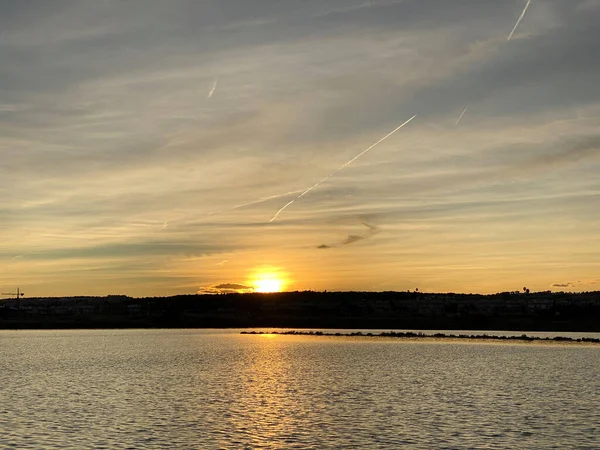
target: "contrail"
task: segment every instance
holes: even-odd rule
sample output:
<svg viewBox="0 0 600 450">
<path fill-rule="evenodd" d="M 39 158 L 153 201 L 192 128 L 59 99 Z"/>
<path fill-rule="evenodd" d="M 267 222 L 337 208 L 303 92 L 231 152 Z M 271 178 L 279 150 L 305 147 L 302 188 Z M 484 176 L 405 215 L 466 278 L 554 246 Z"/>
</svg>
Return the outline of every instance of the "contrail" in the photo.
<svg viewBox="0 0 600 450">
<path fill-rule="evenodd" d="M 237 205 L 230 208 L 227 211 L 233 210 L 248 206 L 265 202 L 269 200 L 270 200 L 283 197 L 294 194 L 297 194 L 298 192 L 302 192 L 302 190 L 294 190 L 296 191 L 292 191 L 285 193 L 261 198 L 257 200 Z"/>
<path fill-rule="evenodd" d="M 520 23 L 524 17 L 529 6 L 531 2 L 531 0 L 528 0 L 525 6 L 523 11 L 517 21 L 514 27 L 510 33 L 507 39 L 507 41 L 510 41 L 513 35 Z"/>
<path fill-rule="evenodd" d="M 415 115 L 400 125 L 392 131 L 376 142 L 352 159 L 343 165 L 334 173 L 338 172 L 343 169 L 349 165 L 383 141 L 395 133 L 414 119 L 417 116 Z"/>
<path fill-rule="evenodd" d="M 297 198 L 293 199 L 277 211 L 273 217 L 269 221 L 269 223 L 273 222 L 283 211 L 297 200 L 298 200 L 304 196 L 313 189 L 336 174 L 351 164 L 363 155 L 382 142 L 391 136 L 410 122 L 417 116 L 415 115 L 397 127 L 392 131 L 383 137 L 353 158 L 341 166 L 336 170 L 325 177 L 315 184 L 311 186 L 302 192 Z"/>
<path fill-rule="evenodd" d="M 520 23 L 523 19 L 530 5 L 532 0 L 527 0 L 527 2 L 522 12 L 510 33 L 507 38 L 507 42 L 510 41 L 518 27 Z M 458 125 L 460 121 L 466 112 L 469 106 L 470 105 L 467 105 L 460 115 L 458 119 L 454 125 Z"/>
<path fill-rule="evenodd" d="M 262 203 L 274 199 L 284 197 L 302 192 L 304 190 L 296 190 L 285 193 L 279 194 L 267 197 L 263 197 L 256 200 L 236 205 L 235 206 L 206 213 L 208 215 L 215 215 L 249 206 Z"/>
<path fill-rule="evenodd" d="M 467 105 L 462 112 L 457 120 L 455 125 L 458 125 L 460 121 L 466 112 L 469 106 L 470 105 Z"/>
<path fill-rule="evenodd" d="M 207 98 L 211 98 L 215 91 L 217 86 L 218 81 L 219 80 L 215 78 L 215 80 L 211 89 L 207 97 Z"/>
<path fill-rule="evenodd" d="M 274 216 L 269 220 L 269 223 L 274 222 L 272 221 L 276 220 L 280 213 L 282 212 L 289 206 L 293 203 L 300 197 L 297 198 L 292 200 L 286 204 L 280 209 L 276 212 Z"/>
</svg>

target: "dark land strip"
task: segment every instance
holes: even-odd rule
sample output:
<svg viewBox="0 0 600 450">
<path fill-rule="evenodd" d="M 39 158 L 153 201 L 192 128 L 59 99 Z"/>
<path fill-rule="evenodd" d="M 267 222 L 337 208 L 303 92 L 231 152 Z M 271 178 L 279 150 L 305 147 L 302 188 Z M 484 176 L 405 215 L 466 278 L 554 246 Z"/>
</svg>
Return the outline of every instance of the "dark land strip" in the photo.
<svg viewBox="0 0 600 450">
<path fill-rule="evenodd" d="M 533 292 L 507 292 L 489 295 L 443 293 L 437 294 L 417 292 L 320 292 L 307 291 L 266 294 L 257 293 L 133 298 L 124 295 L 32 298 L 8 299 L 0 301 L 0 329 L 70 329 L 93 328 L 251 328 L 416 330 L 484 330 L 578 332 L 600 332 L 600 292 L 571 293 Z"/>
</svg>

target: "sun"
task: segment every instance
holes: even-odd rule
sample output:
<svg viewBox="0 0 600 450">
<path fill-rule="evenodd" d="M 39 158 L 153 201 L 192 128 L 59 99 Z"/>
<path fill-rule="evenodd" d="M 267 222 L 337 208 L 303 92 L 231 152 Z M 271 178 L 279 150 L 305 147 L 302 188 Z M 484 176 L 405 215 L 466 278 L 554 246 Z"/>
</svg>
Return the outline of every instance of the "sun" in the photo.
<svg viewBox="0 0 600 450">
<path fill-rule="evenodd" d="M 279 279 L 275 278 L 262 278 L 254 281 L 255 291 L 261 293 L 266 293 L 281 292 L 283 288 L 283 281 Z"/>
<path fill-rule="evenodd" d="M 248 280 L 248 284 L 253 287 L 254 292 L 263 293 L 269 293 L 282 292 L 288 283 L 288 279 L 285 273 L 281 269 L 270 266 L 262 266 L 264 267 L 254 269 L 252 276 Z"/>
</svg>

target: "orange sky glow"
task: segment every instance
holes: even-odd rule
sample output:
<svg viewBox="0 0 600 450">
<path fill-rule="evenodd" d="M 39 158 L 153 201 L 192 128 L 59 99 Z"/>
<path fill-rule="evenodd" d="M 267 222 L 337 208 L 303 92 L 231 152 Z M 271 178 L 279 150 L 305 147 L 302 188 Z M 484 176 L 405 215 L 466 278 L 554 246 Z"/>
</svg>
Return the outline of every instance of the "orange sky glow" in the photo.
<svg viewBox="0 0 600 450">
<path fill-rule="evenodd" d="M 26 1 L 3 13 L 0 78 L 0 292 L 13 292 L 18 286 L 29 296 L 108 295 L 154 296 L 175 294 L 312 290 L 404 291 L 486 293 L 521 290 L 588 291 L 598 289 L 600 277 L 600 98 L 597 86 L 599 76 L 600 8 L 594 0 L 532 1 L 524 15 L 523 2 L 481 0 L 474 9 L 470 2 L 327 0 L 315 2 L 249 0 L 239 1 L 166 2 L 147 0 L 141 9 L 139 2 L 51 2 L 31 9 Z"/>
</svg>

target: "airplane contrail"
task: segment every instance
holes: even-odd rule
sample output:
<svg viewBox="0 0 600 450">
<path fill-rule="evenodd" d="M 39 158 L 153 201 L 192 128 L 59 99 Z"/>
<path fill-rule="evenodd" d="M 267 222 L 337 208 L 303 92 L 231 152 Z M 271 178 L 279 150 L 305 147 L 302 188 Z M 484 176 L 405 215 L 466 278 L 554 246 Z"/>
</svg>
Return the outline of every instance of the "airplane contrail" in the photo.
<svg viewBox="0 0 600 450">
<path fill-rule="evenodd" d="M 413 115 L 412 117 L 397 127 L 392 131 L 376 142 L 352 159 L 343 165 L 338 169 L 334 173 L 338 172 L 343 169 L 349 165 L 383 141 L 395 133 L 414 119 L 417 115 Z"/>
<path fill-rule="evenodd" d="M 213 95 L 216 89 L 218 81 L 219 80 L 215 78 L 215 80 L 211 89 L 207 97 L 207 98 L 211 98 Z"/>
<path fill-rule="evenodd" d="M 531 0 L 528 0 L 523 10 L 514 27 L 510 33 L 506 41 L 510 41 L 517 28 L 524 17 L 531 2 Z"/>
<path fill-rule="evenodd" d="M 507 42 L 510 41 L 518 27 L 520 23 L 523 19 L 530 5 L 532 0 L 527 0 L 527 2 L 522 12 L 510 33 L 507 38 Z M 466 112 L 469 106 L 470 105 L 467 105 L 460 115 L 455 124 L 457 126 Z"/>
<path fill-rule="evenodd" d="M 462 112 L 457 120 L 455 125 L 458 125 L 460 121 L 466 112 L 469 106 L 470 105 L 467 105 Z"/>
<path fill-rule="evenodd" d="M 283 197 L 294 194 L 297 194 L 298 192 L 302 192 L 302 190 L 294 190 L 296 191 L 292 191 L 285 193 L 261 198 L 257 200 L 237 205 L 232 207 L 228 209 L 228 211 L 237 209 L 248 206 L 265 202 L 269 200 L 270 200 Z"/>
<path fill-rule="evenodd" d="M 304 190 L 296 190 L 292 191 L 267 197 L 262 197 L 256 200 L 236 205 L 231 207 L 205 213 L 208 215 L 215 215 L 249 206 L 266 202 L 270 200 L 279 198 L 284 197 L 302 192 Z"/>
<path fill-rule="evenodd" d="M 283 211 L 297 200 L 298 200 L 325 181 L 327 180 L 351 164 L 363 155 L 382 142 L 391 136 L 410 122 L 417 116 L 413 115 L 412 117 L 397 127 L 392 131 L 383 137 L 353 158 L 341 166 L 336 170 L 325 177 L 315 184 L 306 189 L 297 197 L 286 204 L 276 212 L 274 216 L 269 220 L 269 223 L 273 222 Z"/>
</svg>

